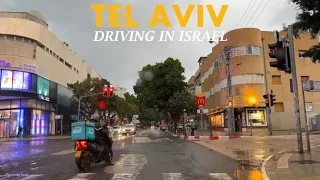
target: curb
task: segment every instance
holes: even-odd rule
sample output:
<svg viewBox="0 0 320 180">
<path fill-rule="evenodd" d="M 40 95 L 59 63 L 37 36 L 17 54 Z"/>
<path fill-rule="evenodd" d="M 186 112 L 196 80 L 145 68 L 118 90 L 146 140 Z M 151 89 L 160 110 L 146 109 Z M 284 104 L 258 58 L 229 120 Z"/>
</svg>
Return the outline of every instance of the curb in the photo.
<svg viewBox="0 0 320 180">
<path fill-rule="evenodd" d="M 189 140 L 217 140 L 221 139 L 225 140 L 230 139 L 247 138 L 251 137 L 253 136 L 186 136 L 180 135 L 180 137 L 179 135 L 180 139 Z"/>
<path fill-rule="evenodd" d="M 0 142 L 16 141 L 28 141 L 43 140 L 54 140 L 67 139 L 71 139 L 71 136 L 61 136 L 63 137 L 55 136 L 48 136 L 46 137 L 41 137 L 25 138 L 12 138 L 4 139 L 0 140 Z"/>
</svg>

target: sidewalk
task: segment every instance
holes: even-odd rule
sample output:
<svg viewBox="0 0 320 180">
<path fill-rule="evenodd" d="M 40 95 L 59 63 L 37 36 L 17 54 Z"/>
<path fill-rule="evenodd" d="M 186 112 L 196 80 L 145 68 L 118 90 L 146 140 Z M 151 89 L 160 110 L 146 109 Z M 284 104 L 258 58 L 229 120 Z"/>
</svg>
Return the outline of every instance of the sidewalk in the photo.
<svg viewBox="0 0 320 180">
<path fill-rule="evenodd" d="M 0 142 L 13 141 L 25 141 L 40 140 L 48 140 L 63 139 L 71 139 L 71 136 L 62 136 L 56 135 L 58 136 L 49 136 L 33 137 L 17 138 L 0 138 Z"/>
<path fill-rule="evenodd" d="M 245 132 L 237 132 L 228 134 L 228 132 L 225 132 L 221 129 L 216 129 L 212 131 L 212 136 L 243 136 L 248 137 L 246 136 L 251 136 L 251 134 L 250 130 Z M 296 131 L 294 130 L 274 130 L 272 136 L 277 136 L 292 135 L 296 135 Z M 252 136 L 262 137 L 266 136 L 270 136 L 268 130 L 266 129 L 253 129 L 252 132 Z M 202 130 L 196 130 L 194 136 L 211 136 L 211 134 L 210 130 L 206 129 L 202 132 Z M 191 137 L 191 131 L 187 131 L 187 136 Z M 320 134 L 320 132 L 318 131 L 316 132 L 310 132 L 310 134 Z M 178 136 L 182 135 L 182 132 L 181 132 L 176 135 Z M 189 139 L 188 137 L 187 139 Z"/>
<path fill-rule="evenodd" d="M 297 151 L 290 151 L 280 154 L 272 156 L 263 166 L 262 168 L 265 172 L 265 179 L 276 180 L 320 180 L 320 146 L 316 146 L 312 148 L 310 153 L 306 152 L 302 154 L 297 153 Z"/>
</svg>

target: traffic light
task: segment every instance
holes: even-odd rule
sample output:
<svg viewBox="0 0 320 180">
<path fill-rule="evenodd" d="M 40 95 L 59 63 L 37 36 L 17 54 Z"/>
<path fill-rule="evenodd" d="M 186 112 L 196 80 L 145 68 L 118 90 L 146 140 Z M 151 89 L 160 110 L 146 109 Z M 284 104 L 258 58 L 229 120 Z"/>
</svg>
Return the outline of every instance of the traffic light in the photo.
<svg viewBox="0 0 320 180">
<path fill-rule="evenodd" d="M 270 101 L 271 101 L 270 105 L 273 106 L 274 106 L 276 99 L 275 100 L 276 95 L 271 94 L 270 97 Z"/>
<path fill-rule="evenodd" d="M 281 40 L 271 44 L 268 44 L 268 46 L 270 50 L 269 57 L 278 60 L 269 63 L 271 67 L 274 67 L 281 71 L 291 74 L 291 67 L 290 58 L 289 47 L 286 46 L 286 40 L 284 39 Z"/>
<path fill-rule="evenodd" d="M 112 97 L 114 93 L 114 87 L 113 89 L 112 85 L 105 85 L 103 91 L 103 96 L 108 97 Z"/>
<path fill-rule="evenodd" d="M 266 99 L 265 103 L 267 108 L 268 106 L 269 108 L 269 94 L 267 94 L 262 96 L 264 97 L 262 98 Z"/>
</svg>

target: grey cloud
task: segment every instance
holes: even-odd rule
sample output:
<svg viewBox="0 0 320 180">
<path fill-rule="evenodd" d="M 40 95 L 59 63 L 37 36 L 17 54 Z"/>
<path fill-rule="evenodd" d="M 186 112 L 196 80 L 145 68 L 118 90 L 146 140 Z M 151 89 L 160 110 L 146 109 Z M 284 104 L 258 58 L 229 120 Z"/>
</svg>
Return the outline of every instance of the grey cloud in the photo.
<svg viewBox="0 0 320 180">
<path fill-rule="evenodd" d="M 70 47 L 99 73 L 104 77 L 114 83 L 124 85 L 128 91 L 133 92 L 132 87 L 136 82 L 138 76 L 137 72 L 145 65 L 165 60 L 168 57 L 179 58 L 186 69 L 185 75 L 188 79 L 197 70 L 198 66 L 197 61 L 200 56 L 205 56 L 210 53 L 212 45 L 206 42 L 156 42 L 93 42 L 94 34 L 94 30 L 129 30 L 124 28 L 115 29 L 111 29 L 107 27 L 108 17 L 108 13 L 104 11 L 104 26 L 100 29 L 95 29 L 95 13 L 91 8 L 91 4 L 132 4 L 133 8 L 133 20 L 139 22 L 140 26 L 137 30 L 151 30 L 147 26 L 154 10 L 156 4 L 165 4 L 171 23 L 174 28 L 167 30 L 184 30 L 179 27 L 171 6 L 173 4 L 179 4 L 184 14 L 188 4 L 213 4 L 215 8 L 220 8 L 222 4 L 228 4 L 230 5 L 223 23 L 220 28 L 213 28 L 208 15 L 205 15 L 205 23 L 206 27 L 198 29 L 202 31 L 213 30 L 221 30 L 228 31 L 236 28 L 242 14 L 245 10 L 249 3 L 249 0 L 243 0 L 239 1 L 235 0 L 217 1 L 206 0 L 202 1 L 180 0 L 112 0 L 99 1 L 71 0 L 57 0 L 53 1 L 47 0 L 0 0 L 0 7 L 10 10 L 17 11 L 24 11 L 37 10 L 44 16 L 48 23 L 49 27 L 58 38 L 69 43 Z M 258 28 L 272 30 L 271 28 L 280 28 L 282 23 L 271 17 L 269 24 L 258 23 L 264 20 L 265 16 L 261 15 L 256 24 L 259 24 Z M 195 11 L 186 29 L 195 30 L 196 20 Z M 286 9 L 287 4 L 281 4 L 280 10 L 284 9 L 288 10 L 294 14 L 292 8 Z M 160 26 L 153 29 L 158 32 L 166 29 Z M 284 16 L 283 21 L 292 21 L 286 20 Z M 264 10 L 269 12 L 269 9 Z"/>
</svg>

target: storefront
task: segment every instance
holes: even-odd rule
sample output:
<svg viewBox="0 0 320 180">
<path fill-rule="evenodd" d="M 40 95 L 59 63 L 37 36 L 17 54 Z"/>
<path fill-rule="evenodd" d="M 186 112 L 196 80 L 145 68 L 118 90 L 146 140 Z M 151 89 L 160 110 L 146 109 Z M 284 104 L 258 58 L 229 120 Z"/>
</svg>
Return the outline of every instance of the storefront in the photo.
<svg viewBox="0 0 320 180">
<path fill-rule="evenodd" d="M 20 126 L 22 129 L 22 135 L 32 135 L 30 136 L 46 135 L 50 134 L 52 125 L 54 122 L 55 109 L 54 104 L 56 103 L 52 97 L 57 97 L 57 84 L 52 82 L 30 72 L 6 70 L 0 70 L 0 86 L 1 90 L 0 97 L 0 138 L 7 137 L 15 137 L 17 134 Z"/>
</svg>

